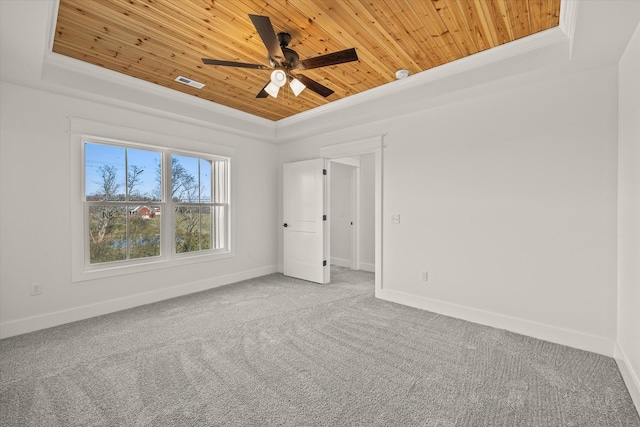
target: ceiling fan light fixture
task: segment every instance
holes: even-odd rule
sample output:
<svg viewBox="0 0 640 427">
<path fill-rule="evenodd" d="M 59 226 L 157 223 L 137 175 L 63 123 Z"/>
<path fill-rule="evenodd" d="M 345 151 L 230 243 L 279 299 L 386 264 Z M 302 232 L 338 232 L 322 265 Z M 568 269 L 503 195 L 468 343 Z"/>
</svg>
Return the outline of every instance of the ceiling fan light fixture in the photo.
<svg viewBox="0 0 640 427">
<path fill-rule="evenodd" d="M 273 81 L 271 81 L 264 89 L 268 94 L 275 98 L 277 98 L 278 93 L 280 88 L 281 87 L 273 83 Z"/>
<path fill-rule="evenodd" d="M 274 69 L 267 84 L 255 97 L 258 98 L 277 97 L 279 90 L 289 81 L 292 92 L 297 96 L 307 87 L 313 92 L 326 98 L 335 92 L 308 77 L 300 75 L 301 80 L 293 78 L 289 73 L 292 69 L 312 69 L 331 66 L 359 60 L 355 48 L 347 49 L 309 58 L 302 62 L 297 52 L 288 47 L 291 40 L 291 34 L 283 32 L 276 34 L 268 16 L 264 16 L 249 14 L 249 17 L 268 52 L 267 58 L 271 66 L 266 65 L 207 58 L 202 58 L 203 63 L 209 65 L 263 70 Z"/>
<path fill-rule="evenodd" d="M 277 86 L 278 88 L 284 86 L 286 82 L 287 78 L 286 79 L 286 74 L 283 70 L 277 69 L 272 72 L 271 77 L 271 83 Z"/>
<path fill-rule="evenodd" d="M 290 87 L 295 96 L 297 97 L 306 87 L 302 82 L 297 79 L 293 78 L 292 79 L 290 83 Z"/>
</svg>

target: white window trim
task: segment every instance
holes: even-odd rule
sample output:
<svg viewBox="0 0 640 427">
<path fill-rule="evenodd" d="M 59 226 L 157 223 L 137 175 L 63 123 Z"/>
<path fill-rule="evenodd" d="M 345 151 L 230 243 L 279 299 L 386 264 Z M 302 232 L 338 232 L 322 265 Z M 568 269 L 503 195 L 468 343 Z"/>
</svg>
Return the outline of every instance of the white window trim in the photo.
<svg viewBox="0 0 640 427">
<path fill-rule="evenodd" d="M 235 207 L 234 203 L 235 191 L 235 149 L 231 147 L 162 134 L 71 117 L 69 117 L 70 151 L 70 185 L 72 282 L 78 282 L 186 265 L 235 257 Z M 228 220 L 229 224 L 228 249 L 220 251 L 208 251 L 176 254 L 171 249 L 171 239 L 163 238 L 162 248 L 163 254 L 159 257 L 147 258 L 111 263 L 89 265 L 88 260 L 88 231 L 85 226 L 86 211 L 84 180 L 84 141 L 121 145 L 129 147 L 157 150 L 169 150 L 172 154 L 198 156 L 225 157 L 229 159 L 229 176 L 230 184 L 228 202 Z M 170 224 L 173 220 L 173 213 L 165 212 L 171 215 Z"/>
</svg>

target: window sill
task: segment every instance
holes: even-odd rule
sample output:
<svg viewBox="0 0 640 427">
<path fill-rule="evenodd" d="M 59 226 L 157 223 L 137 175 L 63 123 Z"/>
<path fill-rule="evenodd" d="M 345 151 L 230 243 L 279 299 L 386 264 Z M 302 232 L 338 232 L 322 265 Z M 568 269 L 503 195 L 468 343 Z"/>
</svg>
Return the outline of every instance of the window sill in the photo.
<svg viewBox="0 0 640 427">
<path fill-rule="evenodd" d="M 218 260 L 231 258 L 235 256 L 233 251 L 221 252 L 193 255 L 177 256 L 171 259 L 164 259 L 160 258 L 156 260 L 139 263 L 124 264 L 120 263 L 115 265 L 103 266 L 96 266 L 91 268 L 73 272 L 72 277 L 72 282 L 80 282 L 119 276 L 129 274 L 182 266 L 191 264 L 209 262 Z"/>
</svg>

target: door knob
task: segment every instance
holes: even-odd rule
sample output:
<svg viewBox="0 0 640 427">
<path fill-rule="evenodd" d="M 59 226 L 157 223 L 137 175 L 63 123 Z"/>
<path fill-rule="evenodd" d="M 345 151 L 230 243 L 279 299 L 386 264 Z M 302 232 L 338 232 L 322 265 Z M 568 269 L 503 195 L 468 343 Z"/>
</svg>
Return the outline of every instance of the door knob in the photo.
<svg viewBox="0 0 640 427">
<path fill-rule="evenodd" d="M 285 224 L 283 225 L 285 228 L 289 226 L 288 225 L 287 223 L 283 223 Z"/>
</svg>

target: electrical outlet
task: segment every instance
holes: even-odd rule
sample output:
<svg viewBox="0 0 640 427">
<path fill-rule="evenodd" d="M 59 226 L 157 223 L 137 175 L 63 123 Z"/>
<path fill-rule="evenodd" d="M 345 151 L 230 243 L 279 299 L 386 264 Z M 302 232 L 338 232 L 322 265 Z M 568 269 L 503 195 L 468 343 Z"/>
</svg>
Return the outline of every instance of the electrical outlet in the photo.
<svg viewBox="0 0 640 427">
<path fill-rule="evenodd" d="M 425 282 L 428 281 L 428 271 L 420 271 L 420 280 Z"/>
<path fill-rule="evenodd" d="M 42 293 L 42 283 L 34 283 L 31 285 L 30 294 L 31 296 L 35 296 L 43 294 Z"/>
</svg>

